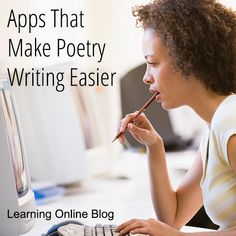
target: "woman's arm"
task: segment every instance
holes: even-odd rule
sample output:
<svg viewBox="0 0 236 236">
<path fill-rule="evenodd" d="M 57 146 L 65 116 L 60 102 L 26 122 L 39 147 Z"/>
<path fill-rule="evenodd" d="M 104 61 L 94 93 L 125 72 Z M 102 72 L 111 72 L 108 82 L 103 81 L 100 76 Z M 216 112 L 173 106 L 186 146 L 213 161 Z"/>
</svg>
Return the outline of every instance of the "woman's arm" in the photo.
<svg viewBox="0 0 236 236">
<path fill-rule="evenodd" d="M 162 139 L 154 129 L 146 116 L 142 114 L 137 118 L 133 124 L 129 124 L 129 122 L 137 113 L 133 113 L 128 115 L 121 121 L 119 131 L 123 133 L 127 126 L 129 131 L 133 136 L 133 137 L 146 146 L 148 157 L 150 177 L 153 203 L 156 214 L 159 220 L 176 228 L 180 228 L 191 219 L 194 214 L 202 205 L 202 198 L 200 186 L 200 181 L 202 174 L 202 166 L 200 152 L 199 152 L 192 168 L 191 168 L 183 179 L 176 192 L 171 185 L 167 169 L 164 145 Z M 121 144 L 125 138 L 123 134 L 120 138 Z"/>
<path fill-rule="evenodd" d="M 169 179 L 165 157 L 165 153 L 163 144 L 160 138 L 149 125 L 147 126 L 140 127 L 133 125 L 129 128 L 130 131 L 137 140 L 146 145 L 148 154 L 152 194 L 153 202 L 156 213 L 159 219 L 165 223 L 153 219 L 145 220 L 141 220 L 133 219 L 118 226 L 116 231 L 123 235 L 129 232 L 134 233 L 132 234 L 139 233 L 148 234 L 152 236 L 160 235 L 161 236 L 232 236 L 236 235 L 236 230 L 188 233 L 181 232 L 177 229 L 182 227 L 200 207 L 202 204 L 202 198 L 200 186 L 200 182 L 203 171 L 200 150 L 193 165 L 184 177 L 176 191 L 172 189 Z M 236 135 L 233 135 L 229 140 L 227 148 L 228 152 L 228 156 L 230 164 L 236 173 Z M 143 115 L 141 122 L 139 124 L 146 123 L 146 119 Z M 126 127 L 127 121 L 126 118 L 122 124 Z M 122 136 L 122 141 L 125 139 Z"/>
<path fill-rule="evenodd" d="M 201 157 L 199 152 L 192 166 L 187 173 L 183 178 L 179 186 L 176 191 L 174 191 L 169 180 L 165 157 L 164 149 L 160 150 L 154 150 L 148 149 L 149 165 L 151 185 L 152 196 L 154 208 L 159 220 L 173 227 L 178 229 L 187 223 L 202 205 L 202 196 L 200 186 L 200 181 L 202 174 L 202 164 Z"/>
<path fill-rule="evenodd" d="M 227 152 L 229 161 L 232 168 L 235 172 L 236 174 L 236 134 L 234 135 L 233 135 L 229 138 L 227 146 Z M 185 236 L 221 236 L 235 236 L 236 234 L 236 229 L 232 229 L 234 230 L 223 231 L 209 232 L 189 233 L 185 233 Z"/>
<path fill-rule="evenodd" d="M 236 230 L 220 231 L 199 232 L 187 232 L 189 233 L 182 232 L 173 228 L 166 224 L 159 221 L 153 219 L 143 220 L 136 220 L 134 219 L 124 223 L 117 228 L 116 231 L 123 235 L 127 234 L 129 232 L 133 234 L 144 234 L 152 236 L 235 236 L 236 234 Z"/>
</svg>

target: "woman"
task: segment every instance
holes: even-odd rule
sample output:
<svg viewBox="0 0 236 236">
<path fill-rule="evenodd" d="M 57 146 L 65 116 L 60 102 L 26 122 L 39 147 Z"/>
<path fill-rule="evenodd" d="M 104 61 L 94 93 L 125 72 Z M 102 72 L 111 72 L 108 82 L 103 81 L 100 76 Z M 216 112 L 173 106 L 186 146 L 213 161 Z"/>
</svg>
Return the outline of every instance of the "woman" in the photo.
<svg viewBox="0 0 236 236">
<path fill-rule="evenodd" d="M 144 29 L 143 46 L 144 56 L 147 63 L 147 68 L 143 81 L 150 86 L 150 92 L 159 92 L 156 98 L 165 110 L 187 105 L 192 108 L 207 124 L 206 132 L 203 137 L 194 163 L 175 192 L 173 189 L 168 176 L 165 157 L 165 152 L 162 139 L 154 129 L 143 113 L 132 123 L 128 123 L 136 113 L 128 114 L 121 122 L 119 131 L 123 132 L 127 126 L 130 132 L 138 141 L 146 146 L 149 165 L 153 203 L 158 220 L 151 219 L 147 220 L 130 220 L 117 227 L 117 232 L 124 234 L 129 232 L 161 236 L 202 235 L 236 236 L 236 94 L 236 13 L 213 0 L 157 0 L 147 5 L 136 7 L 132 12 Z M 211 220 L 220 226 L 219 232 L 183 233 L 178 230 L 187 223 L 203 204 Z M 123 134 L 119 139 L 122 144 L 125 138 Z"/>
</svg>

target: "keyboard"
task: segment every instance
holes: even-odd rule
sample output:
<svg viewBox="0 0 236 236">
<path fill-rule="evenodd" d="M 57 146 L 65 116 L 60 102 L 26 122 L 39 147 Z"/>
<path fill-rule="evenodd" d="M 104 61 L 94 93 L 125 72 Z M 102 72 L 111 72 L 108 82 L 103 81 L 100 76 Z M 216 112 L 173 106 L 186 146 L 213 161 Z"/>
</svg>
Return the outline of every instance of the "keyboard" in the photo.
<svg viewBox="0 0 236 236">
<path fill-rule="evenodd" d="M 92 226 L 80 225 L 71 223 L 66 225 L 65 225 L 58 228 L 57 231 L 60 236 L 117 236 L 120 234 L 115 232 L 116 225 L 108 225 L 96 224 L 96 226 Z M 140 236 L 144 236 L 144 234 L 128 234 L 126 235 L 133 236 L 131 235 Z"/>
</svg>

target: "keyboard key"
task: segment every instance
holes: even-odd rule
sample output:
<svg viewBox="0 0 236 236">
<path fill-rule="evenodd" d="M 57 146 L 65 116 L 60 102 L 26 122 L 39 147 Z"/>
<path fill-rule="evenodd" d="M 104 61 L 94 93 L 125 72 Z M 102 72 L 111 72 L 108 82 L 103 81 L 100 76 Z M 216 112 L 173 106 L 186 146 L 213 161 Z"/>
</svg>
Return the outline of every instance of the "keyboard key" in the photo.
<svg viewBox="0 0 236 236">
<path fill-rule="evenodd" d="M 117 236 L 120 234 L 115 232 L 116 225 L 108 225 L 96 224 L 96 226 L 87 226 L 75 224 L 69 224 L 59 227 L 58 230 L 57 230 L 60 236 Z M 146 236 L 148 235 L 142 234 L 127 234 L 127 236 Z"/>
<path fill-rule="evenodd" d="M 84 236 L 84 232 L 85 232 L 84 228 L 86 228 L 82 225 L 73 224 L 69 224 L 67 225 L 66 225 L 59 227 L 57 231 L 58 231 L 58 234 L 59 232 L 61 236 Z"/>
</svg>

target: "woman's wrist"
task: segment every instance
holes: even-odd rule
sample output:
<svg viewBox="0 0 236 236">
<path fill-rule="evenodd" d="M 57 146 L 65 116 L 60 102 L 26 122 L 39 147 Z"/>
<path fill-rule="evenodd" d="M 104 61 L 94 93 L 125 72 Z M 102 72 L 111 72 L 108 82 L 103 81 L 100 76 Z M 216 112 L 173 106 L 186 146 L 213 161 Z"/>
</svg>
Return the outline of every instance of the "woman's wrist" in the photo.
<svg viewBox="0 0 236 236">
<path fill-rule="evenodd" d="M 162 138 L 158 137 L 156 137 L 156 140 L 150 144 L 148 145 L 146 145 L 146 147 L 147 153 L 151 154 L 155 154 L 153 153 L 158 154 L 160 152 L 165 152 L 164 149 L 164 144 Z"/>
</svg>

